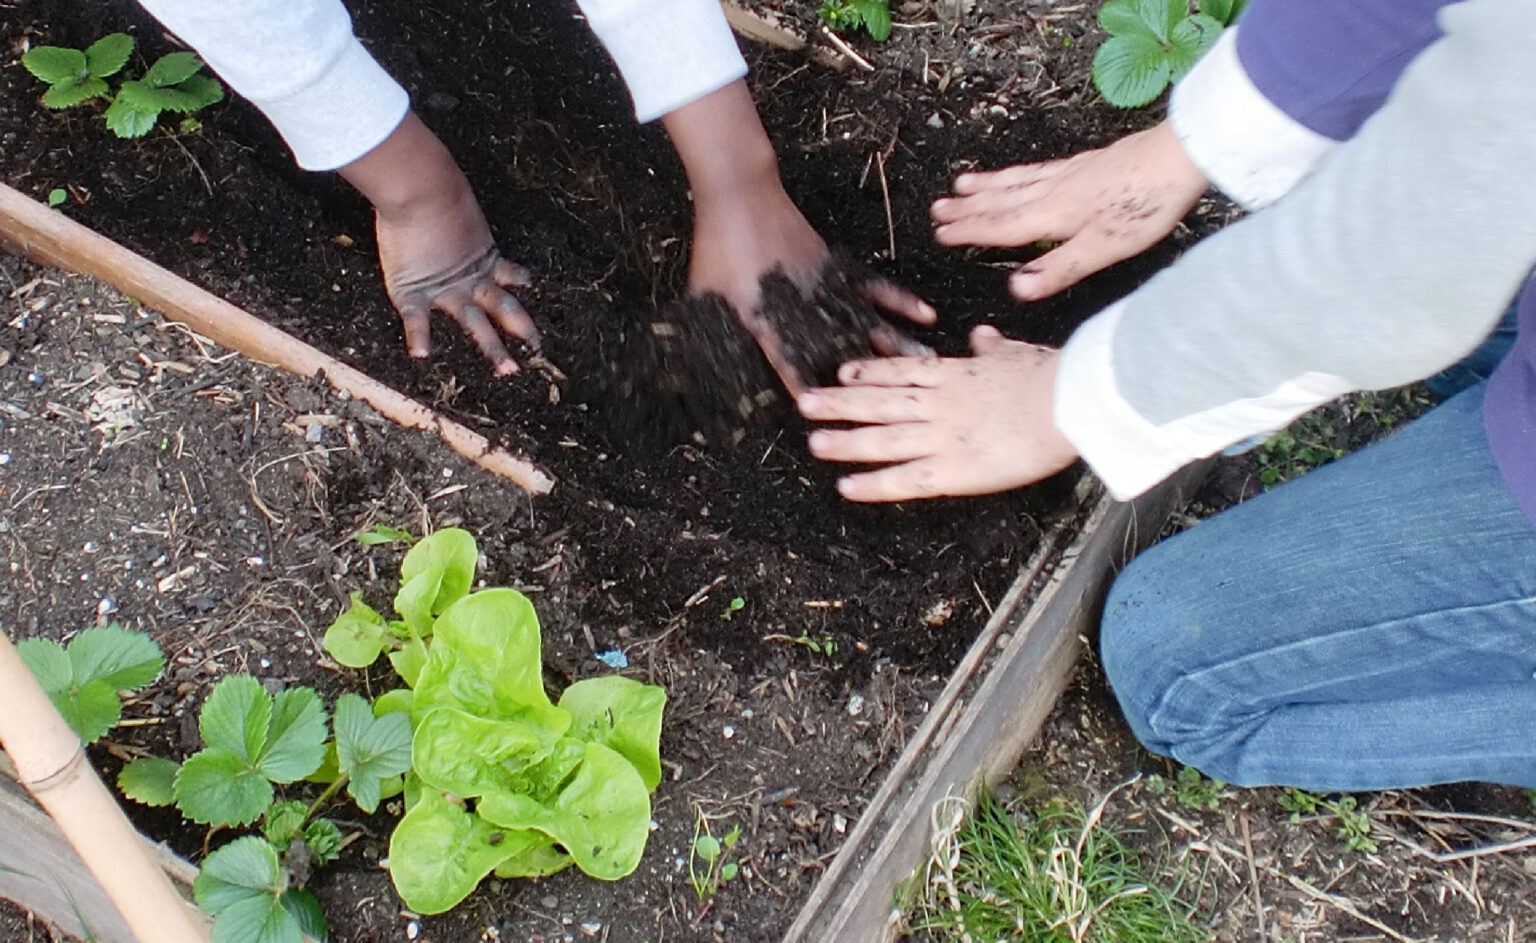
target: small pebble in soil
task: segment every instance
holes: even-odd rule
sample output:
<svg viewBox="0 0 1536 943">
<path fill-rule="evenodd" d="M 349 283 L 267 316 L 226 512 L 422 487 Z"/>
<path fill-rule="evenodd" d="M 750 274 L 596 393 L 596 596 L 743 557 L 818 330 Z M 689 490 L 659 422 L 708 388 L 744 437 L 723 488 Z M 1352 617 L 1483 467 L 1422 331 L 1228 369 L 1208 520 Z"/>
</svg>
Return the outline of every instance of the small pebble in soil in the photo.
<svg viewBox="0 0 1536 943">
<path fill-rule="evenodd" d="M 47 379 L 43 373 L 34 370 L 28 374 L 27 381 L 34 386 L 42 386 Z"/>
<path fill-rule="evenodd" d="M 599 921 L 587 921 L 580 924 L 580 928 L 584 935 L 591 937 L 595 937 L 602 930 L 603 926 Z"/>
<path fill-rule="evenodd" d="M 850 694 L 846 709 L 849 715 L 857 718 L 863 711 L 865 703 L 865 697 L 859 692 L 855 691 Z"/>
<path fill-rule="evenodd" d="M 723 735 L 725 739 L 732 739 L 735 735 L 735 728 L 731 725 L 728 724 L 723 726 Z"/>
<path fill-rule="evenodd" d="M 97 615 L 103 617 L 115 611 L 117 607 L 116 601 L 109 597 L 100 600 L 96 608 Z"/>
<path fill-rule="evenodd" d="M 11 461 L 12 457 L 10 453 L 0 453 L 0 466 L 8 465 Z"/>
<path fill-rule="evenodd" d="M 413 920 L 406 925 L 406 936 L 408 940 L 416 940 L 420 932 L 420 924 Z"/>
<path fill-rule="evenodd" d="M 540 905 L 546 909 L 555 909 L 559 902 L 557 897 L 553 895 L 545 895 L 539 901 Z"/>
</svg>

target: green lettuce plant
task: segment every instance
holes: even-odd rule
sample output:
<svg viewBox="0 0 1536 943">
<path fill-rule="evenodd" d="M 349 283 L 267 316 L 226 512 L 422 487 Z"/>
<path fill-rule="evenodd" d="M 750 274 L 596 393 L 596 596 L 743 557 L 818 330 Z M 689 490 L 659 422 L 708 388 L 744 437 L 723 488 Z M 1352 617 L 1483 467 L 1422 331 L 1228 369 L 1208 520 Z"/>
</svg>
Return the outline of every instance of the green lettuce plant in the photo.
<svg viewBox="0 0 1536 943">
<path fill-rule="evenodd" d="M 666 696 L 662 689 L 615 675 L 576 682 L 553 704 L 543 688 L 540 626 L 531 601 L 513 589 L 496 588 L 470 593 L 479 554 L 471 534 L 447 528 L 421 540 L 404 557 L 394 608 L 399 620 L 386 620 L 357 596 L 326 634 L 325 649 L 340 663 L 364 668 L 386 652 L 408 687 L 382 696 L 373 710 L 407 711 L 414 726 L 411 769 L 404 784 L 407 812 L 391 837 L 389 861 L 394 884 L 409 908 L 420 913 L 440 913 L 455 906 L 492 872 L 504 878 L 547 875 L 574 865 L 593 877 L 615 881 L 637 868 L 649 833 L 651 793 L 661 781 L 659 737 Z"/>
<path fill-rule="evenodd" d="M 39 46 L 25 52 L 21 62 L 36 78 L 50 85 L 41 98 L 43 106 L 54 109 L 74 107 L 96 99 L 110 102 L 103 117 L 108 128 L 121 138 L 141 137 L 151 132 L 163 112 L 190 114 L 223 100 L 223 87 L 217 79 L 202 73 L 204 63 L 192 52 L 175 52 L 159 57 L 140 78 L 122 80 L 115 94 L 106 80 L 120 73 L 131 56 L 135 41 L 125 33 L 110 33 L 84 50 L 54 46 Z"/>
<path fill-rule="evenodd" d="M 1111 0 L 1100 9 L 1099 23 L 1110 35 L 1094 56 L 1092 71 L 1094 83 L 1107 102 L 1120 108 L 1135 108 L 1152 102 L 1173 82 L 1183 76 L 1217 39 L 1224 28 L 1238 16 L 1247 0 L 1200 0 L 1198 13 L 1191 13 L 1188 0 Z"/>
</svg>

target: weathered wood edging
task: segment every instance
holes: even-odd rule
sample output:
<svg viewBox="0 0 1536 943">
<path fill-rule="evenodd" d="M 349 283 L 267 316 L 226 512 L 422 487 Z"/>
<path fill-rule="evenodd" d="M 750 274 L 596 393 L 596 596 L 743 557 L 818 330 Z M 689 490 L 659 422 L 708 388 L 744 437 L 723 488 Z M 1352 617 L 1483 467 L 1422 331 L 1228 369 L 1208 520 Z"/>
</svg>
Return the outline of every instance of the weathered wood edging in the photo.
<svg viewBox="0 0 1536 943">
<path fill-rule="evenodd" d="M 548 493 L 556 483 L 551 476 L 526 459 L 492 446 L 485 437 L 439 414 L 356 369 L 307 344 L 6 185 L 0 184 L 0 240 L 40 263 L 90 275 L 218 343 L 253 360 L 277 366 L 307 378 L 321 373 L 334 387 L 364 401 L 385 416 L 404 426 L 432 431 L 458 453 L 536 495 Z"/>
</svg>

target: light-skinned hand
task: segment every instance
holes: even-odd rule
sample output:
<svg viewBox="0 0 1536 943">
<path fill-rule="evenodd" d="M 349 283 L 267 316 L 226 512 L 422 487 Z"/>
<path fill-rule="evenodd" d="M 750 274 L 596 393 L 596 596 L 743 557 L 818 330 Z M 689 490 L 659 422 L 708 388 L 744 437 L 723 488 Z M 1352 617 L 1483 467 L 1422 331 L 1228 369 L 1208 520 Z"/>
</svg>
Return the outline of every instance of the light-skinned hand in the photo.
<svg viewBox="0 0 1536 943">
<path fill-rule="evenodd" d="M 885 465 L 878 469 L 845 476 L 838 481 L 839 492 L 850 501 L 874 502 L 993 493 L 1031 484 L 1065 468 L 1078 458 L 1073 446 L 1053 425 L 1052 408 L 1059 351 L 1008 339 L 991 326 L 980 326 L 970 336 L 974 356 L 961 358 L 909 357 L 849 362 L 838 371 L 842 386 L 809 390 L 797 400 L 801 415 L 812 421 L 859 424 L 851 429 L 818 429 L 809 436 L 811 454 L 828 461 Z"/>
<path fill-rule="evenodd" d="M 1202 173 L 1189 161 L 1170 124 L 1166 120 L 1156 127 L 1124 137 L 1107 147 L 1048 162 L 1019 165 L 996 171 L 961 174 L 954 182 L 954 194 L 935 201 L 931 208 L 937 242 L 948 245 L 1015 247 L 1046 241 L 1060 243 L 1019 269 L 1009 277 L 1009 290 L 1018 299 L 1031 302 L 1053 295 L 1093 273 L 1146 250 L 1171 232 L 1210 185 Z"/>
</svg>

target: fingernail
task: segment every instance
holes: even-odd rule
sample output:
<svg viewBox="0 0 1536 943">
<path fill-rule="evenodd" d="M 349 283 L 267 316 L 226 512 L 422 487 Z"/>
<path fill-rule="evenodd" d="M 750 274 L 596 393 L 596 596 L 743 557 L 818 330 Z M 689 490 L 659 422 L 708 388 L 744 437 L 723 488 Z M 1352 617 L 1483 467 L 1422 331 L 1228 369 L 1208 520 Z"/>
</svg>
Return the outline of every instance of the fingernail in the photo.
<svg viewBox="0 0 1536 943">
<path fill-rule="evenodd" d="M 819 452 L 827 446 L 830 436 L 824 432 L 819 431 L 811 434 L 808 438 L 808 447 L 814 453 Z"/>
<path fill-rule="evenodd" d="M 419 348 L 409 348 L 408 355 L 414 359 L 423 359 L 427 357 L 429 353 L 426 349 L 417 347 Z"/>
<path fill-rule="evenodd" d="M 496 375 L 502 377 L 506 377 L 518 372 L 519 367 L 514 361 L 508 360 L 500 363 L 496 366 L 495 371 Z"/>
<path fill-rule="evenodd" d="M 837 491 L 845 498 L 852 499 L 856 497 L 857 491 L 857 484 L 851 477 L 844 477 L 837 480 Z"/>
<path fill-rule="evenodd" d="M 845 383 L 858 380 L 862 374 L 861 368 L 854 365 L 844 365 L 838 369 L 838 376 L 841 381 Z"/>
<path fill-rule="evenodd" d="M 930 304 L 926 302 L 919 302 L 919 309 L 925 317 L 936 318 L 937 312 L 935 308 Z"/>
<path fill-rule="evenodd" d="M 1032 297 L 1038 290 L 1039 277 L 1034 272 L 1021 271 L 1010 276 L 1009 283 L 1010 290 L 1018 297 Z"/>
</svg>

